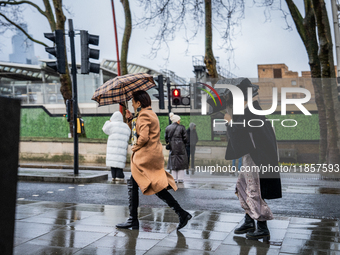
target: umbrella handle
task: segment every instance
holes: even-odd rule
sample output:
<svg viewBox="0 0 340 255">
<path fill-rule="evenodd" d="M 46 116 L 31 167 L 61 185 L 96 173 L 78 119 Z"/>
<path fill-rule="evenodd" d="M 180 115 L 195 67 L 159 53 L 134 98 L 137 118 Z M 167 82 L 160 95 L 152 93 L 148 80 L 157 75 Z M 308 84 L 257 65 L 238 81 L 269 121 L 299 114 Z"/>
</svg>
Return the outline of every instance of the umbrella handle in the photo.
<svg viewBox="0 0 340 255">
<path fill-rule="evenodd" d="M 124 90 L 124 97 L 125 109 L 128 110 L 128 104 L 126 100 L 126 96 L 125 89 Z M 127 118 L 126 121 L 127 125 L 129 121 L 128 120 Z"/>
<path fill-rule="evenodd" d="M 124 93 L 125 107 L 127 110 L 128 108 L 128 104 L 126 100 L 126 94 Z"/>
</svg>

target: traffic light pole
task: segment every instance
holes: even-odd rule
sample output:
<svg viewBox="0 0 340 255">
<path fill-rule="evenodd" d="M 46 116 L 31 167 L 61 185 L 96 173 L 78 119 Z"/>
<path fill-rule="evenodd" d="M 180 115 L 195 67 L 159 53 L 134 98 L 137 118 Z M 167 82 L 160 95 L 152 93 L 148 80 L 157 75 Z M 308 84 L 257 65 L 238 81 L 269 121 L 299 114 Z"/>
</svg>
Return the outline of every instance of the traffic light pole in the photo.
<svg viewBox="0 0 340 255">
<path fill-rule="evenodd" d="M 170 85 L 170 81 L 168 76 L 167 81 L 167 85 L 168 101 L 168 111 L 169 125 L 171 124 L 170 116 L 171 108 L 172 110 L 171 103 L 171 98 Z"/>
<path fill-rule="evenodd" d="M 79 173 L 78 148 L 78 144 L 77 123 L 77 115 L 78 111 L 77 96 L 77 69 L 76 65 L 75 48 L 75 41 L 74 43 L 75 33 L 73 27 L 73 20 L 69 19 L 69 33 L 70 41 L 71 53 L 72 71 L 71 69 L 72 75 L 72 89 L 73 111 L 73 126 L 74 148 L 74 175 L 78 175 Z"/>
</svg>

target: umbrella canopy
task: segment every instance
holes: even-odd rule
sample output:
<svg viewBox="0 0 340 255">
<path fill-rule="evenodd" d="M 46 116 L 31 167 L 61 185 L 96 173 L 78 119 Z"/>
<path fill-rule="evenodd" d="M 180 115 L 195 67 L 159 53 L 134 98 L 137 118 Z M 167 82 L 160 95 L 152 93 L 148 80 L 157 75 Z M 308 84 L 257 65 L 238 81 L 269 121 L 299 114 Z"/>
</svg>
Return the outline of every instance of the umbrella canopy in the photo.
<svg viewBox="0 0 340 255">
<path fill-rule="evenodd" d="M 116 103 L 124 103 L 132 98 L 132 93 L 139 90 L 143 90 L 146 91 L 151 88 L 156 86 L 156 85 L 153 79 L 153 76 L 145 73 L 138 73 L 136 74 L 129 74 L 122 76 L 118 76 L 114 78 L 109 80 L 97 89 L 92 97 L 92 100 L 97 101 L 100 106 L 108 105 Z"/>
</svg>

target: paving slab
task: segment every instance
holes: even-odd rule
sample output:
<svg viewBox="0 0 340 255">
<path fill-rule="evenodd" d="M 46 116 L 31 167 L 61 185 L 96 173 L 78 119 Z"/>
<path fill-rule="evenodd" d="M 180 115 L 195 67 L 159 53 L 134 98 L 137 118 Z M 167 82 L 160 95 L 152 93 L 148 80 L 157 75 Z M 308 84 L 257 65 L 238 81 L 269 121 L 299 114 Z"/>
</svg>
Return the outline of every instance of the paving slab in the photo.
<svg viewBox="0 0 340 255">
<path fill-rule="evenodd" d="M 340 254 L 340 237 L 338 220 L 289 217 L 277 217 L 267 223 L 271 233 L 271 240 L 268 242 L 249 240 L 243 235 L 236 235 L 232 232 L 243 222 L 243 214 L 209 211 L 189 211 L 193 216 L 186 227 L 177 232 L 178 217 L 171 208 L 166 207 L 154 208 L 140 206 L 139 210 L 140 228 L 136 230 L 126 229 L 116 229 L 114 225 L 125 221 L 128 215 L 128 206 L 121 206 L 89 204 L 63 203 L 59 202 L 17 201 L 14 255 L 59 254 L 127 254 L 141 255 L 178 254 L 192 255 L 203 254 L 219 254 L 238 255 L 261 254 L 265 255 L 278 254 Z"/>
</svg>

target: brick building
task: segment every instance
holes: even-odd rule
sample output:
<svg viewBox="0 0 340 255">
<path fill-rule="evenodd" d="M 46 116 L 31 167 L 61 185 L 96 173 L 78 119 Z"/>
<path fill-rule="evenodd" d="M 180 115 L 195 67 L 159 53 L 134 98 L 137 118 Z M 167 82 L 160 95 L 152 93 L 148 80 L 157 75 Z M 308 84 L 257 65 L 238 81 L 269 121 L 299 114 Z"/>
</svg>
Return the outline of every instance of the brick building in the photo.
<svg viewBox="0 0 340 255">
<path fill-rule="evenodd" d="M 287 65 L 283 64 L 263 64 L 258 66 L 258 78 L 257 82 L 252 82 L 260 86 L 258 99 L 261 105 L 267 105 L 272 104 L 272 88 L 274 87 L 278 88 L 278 100 L 280 105 L 281 98 L 281 87 L 298 87 L 308 89 L 311 93 L 311 100 L 304 105 L 308 110 L 315 111 L 317 110 L 315 103 L 314 89 L 312 83 L 311 75 L 310 71 L 302 71 L 300 77 L 298 72 L 293 71 L 289 70 Z M 287 93 L 287 98 L 303 98 L 306 96 L 301 93 Z M 298 110 L 295 106 L 288 105 L 287 110 L 293 111 Z M 281 109 L 279 104 L 277 110 L 278 111 Z"/>
</svg>

